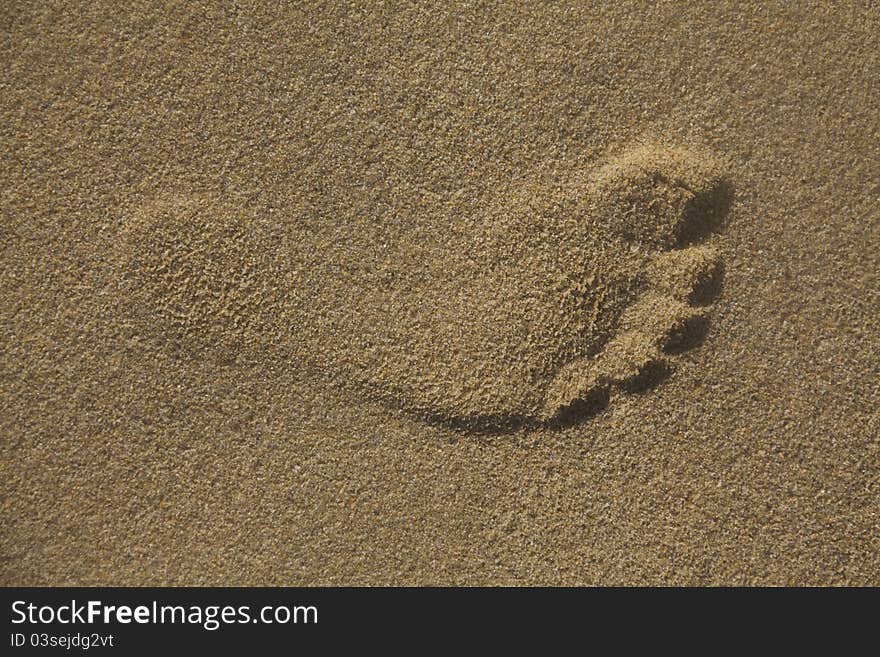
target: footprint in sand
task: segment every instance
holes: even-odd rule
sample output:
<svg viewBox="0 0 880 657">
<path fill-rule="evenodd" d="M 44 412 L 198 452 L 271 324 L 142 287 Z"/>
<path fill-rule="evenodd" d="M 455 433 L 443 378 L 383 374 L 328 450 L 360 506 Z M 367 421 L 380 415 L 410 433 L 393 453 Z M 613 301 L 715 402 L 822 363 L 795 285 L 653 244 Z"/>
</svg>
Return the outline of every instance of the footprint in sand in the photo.
<svg viewBox="0 0 880 657">
<path fill-rule="evenodd" d="M 253 344 L 256 354 L 288 341 L 293 347 L 285 350 L 384 402 L 430 418 L 478 428 L 570 421 L 604 402 L 611 391 L 632 392 L 651 383 L 671 364 L 674 354 L 696 343 L 706 323 L 706 310 L 721 285 L 722 262 L 713 242 L 732 198 L 718 162 L 703 152 L 641 144 L 558 186 L 520 184 L 491 201 L 471 217 L 451 220 L 441 240 L 402 238 L 381 258 L 365 258 L 352 267 L 350 252 L 326 242 L 316 246 L 270 236 L 272 226 L 238 218 L 233 211 L 201 198 L 158 200 L 134 212 L 121 240 L 121 277 L 129 282 L 141 326 L 196 354 L 207 350 L 234 351 Z"/>
</svg>

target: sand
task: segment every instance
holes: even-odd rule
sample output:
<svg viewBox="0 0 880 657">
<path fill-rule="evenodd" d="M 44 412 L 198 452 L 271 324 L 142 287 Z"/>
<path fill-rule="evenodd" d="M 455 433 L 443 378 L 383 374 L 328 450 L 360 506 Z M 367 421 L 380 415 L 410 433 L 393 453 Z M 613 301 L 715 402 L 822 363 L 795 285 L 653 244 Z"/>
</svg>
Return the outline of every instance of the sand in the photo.
<svg viewBox="0 0 880 657">
<path fill-rule="evenodd" d="M 1 584 L 282 584 L 880 584 L 880 91 L 880 8 L 864 4 L 683 3 L 325 4 L 242 6 L 95 2 L 3 6 L 0 85 L 2 287 L 0 291 L 0 427 L 2 478 Z"/>
</svg>

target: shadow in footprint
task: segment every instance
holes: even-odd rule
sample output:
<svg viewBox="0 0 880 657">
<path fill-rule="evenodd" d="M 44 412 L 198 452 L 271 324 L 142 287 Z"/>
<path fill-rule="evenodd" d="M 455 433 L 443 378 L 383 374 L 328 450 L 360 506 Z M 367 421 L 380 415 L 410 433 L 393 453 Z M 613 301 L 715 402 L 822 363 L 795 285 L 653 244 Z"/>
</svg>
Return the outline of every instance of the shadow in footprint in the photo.
<svg viewBox="0 0 880 657">
<path fill-rule="evenodd" d="M 574 401 L 567 407 L 555 415 L 552 420 L 544 422 L 521 415 L 512 416 L 506 415 L 489 415 L 465 417 L 452 417 L 424 411 L 417 414 L 422 421 L 435 426 L 478 435 L 489 436 L 507 434 L 518 430 L 544 427 L 558 430 L 577 425 L 599 414 L 608 408 L 610 401 L 610 387 L 604 386 L 594 390 L 585 397 Z"/>
<path fill-rule="evenodd" d="M 708 333 L 710 323 L 708 317 L 704 316 L 697 316 L 689 319 L 669 335 L 663 346 L 663 351 L 668 354 L 675 355 L 680 354 L 700 346 L 704 343 Z"/>
<path fill-rule="evenodd" d="M 734 200 L 734 187 L 728 179 L 722 179 L 712 188 L 702 193 L 696 195 L 687 203 L 682 220 L 676 228 L 676 239 L 678 247 L 681 248 L 701 242 L 724 228 Z"/>
<path fill-rule="evenodd" d="M 701 307 L 710 305 L 720 297 L 724 281 L 726 271 L 723 261 L 718 260 L 707 274 L 701 279 L 697 281 L 692 291 L 688 297 L 688 301 L 692 306 Z"/>
<path fill-rule="evenodd" d="M 538 425 L 533 421 L 523 416 L 516 415 L 506 416 L 484 415 L 480 416 L 454 417 L 424 410 L 415 414 L 421 421 L 433 426 L 477 435 L 490 436 L 506 434 L 525 428 L 533 428 Z"/>
<path fill-rule="evenodd" d="M 670 376 L 672 371 L 670 366 L 666 363 L 662 361 L 655 361 L 648 364 L 636 375 L 618 384 L 623 391 L 633 394 L 642 393 L 646 392 L 657 386 L 664 381 Z"/>
<path fill-rule="evenodd" d="M 546 425 L 551 429 L 561 429 L 580 424 L 606 410 L 610 402 L 610 391 L 607 385 L 594 390 L 584 398 L 578 399 L 561 411 Z"/>
</svg>

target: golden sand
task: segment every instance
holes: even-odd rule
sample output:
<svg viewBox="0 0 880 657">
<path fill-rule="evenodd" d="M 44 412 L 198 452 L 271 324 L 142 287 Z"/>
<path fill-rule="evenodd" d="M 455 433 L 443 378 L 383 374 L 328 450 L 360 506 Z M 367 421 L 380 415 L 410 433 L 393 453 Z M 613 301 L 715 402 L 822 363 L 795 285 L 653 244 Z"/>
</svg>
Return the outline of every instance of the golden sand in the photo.
<svg viewBox="0 0 880 657">
<path fill-rule="evenodd" d="M 0 11 L 2 141 L 1 477 L 0 584 L 880 584 L 880 112 L 880 9 L 863 4 L 673 3 L 556 4 L 297 3 L 289 7 L 102 2 L 9 4 Z"/>
</svg>

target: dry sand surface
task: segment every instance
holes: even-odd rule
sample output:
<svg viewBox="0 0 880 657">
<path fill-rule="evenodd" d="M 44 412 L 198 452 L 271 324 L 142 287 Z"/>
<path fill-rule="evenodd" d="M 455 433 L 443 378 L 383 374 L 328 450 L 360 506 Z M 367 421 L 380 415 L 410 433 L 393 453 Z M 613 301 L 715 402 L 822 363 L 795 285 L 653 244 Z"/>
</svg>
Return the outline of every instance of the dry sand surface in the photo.
<svg viewBox="0 0 880 657">
<path fill-rule="evenodd" d="M 6 2 L 0 10 L 0 247 L 0 432 L 2 456 L 0 584 L 880 584 L 880 4 L 866 3 L 380 3 Z"/>
</svg>

